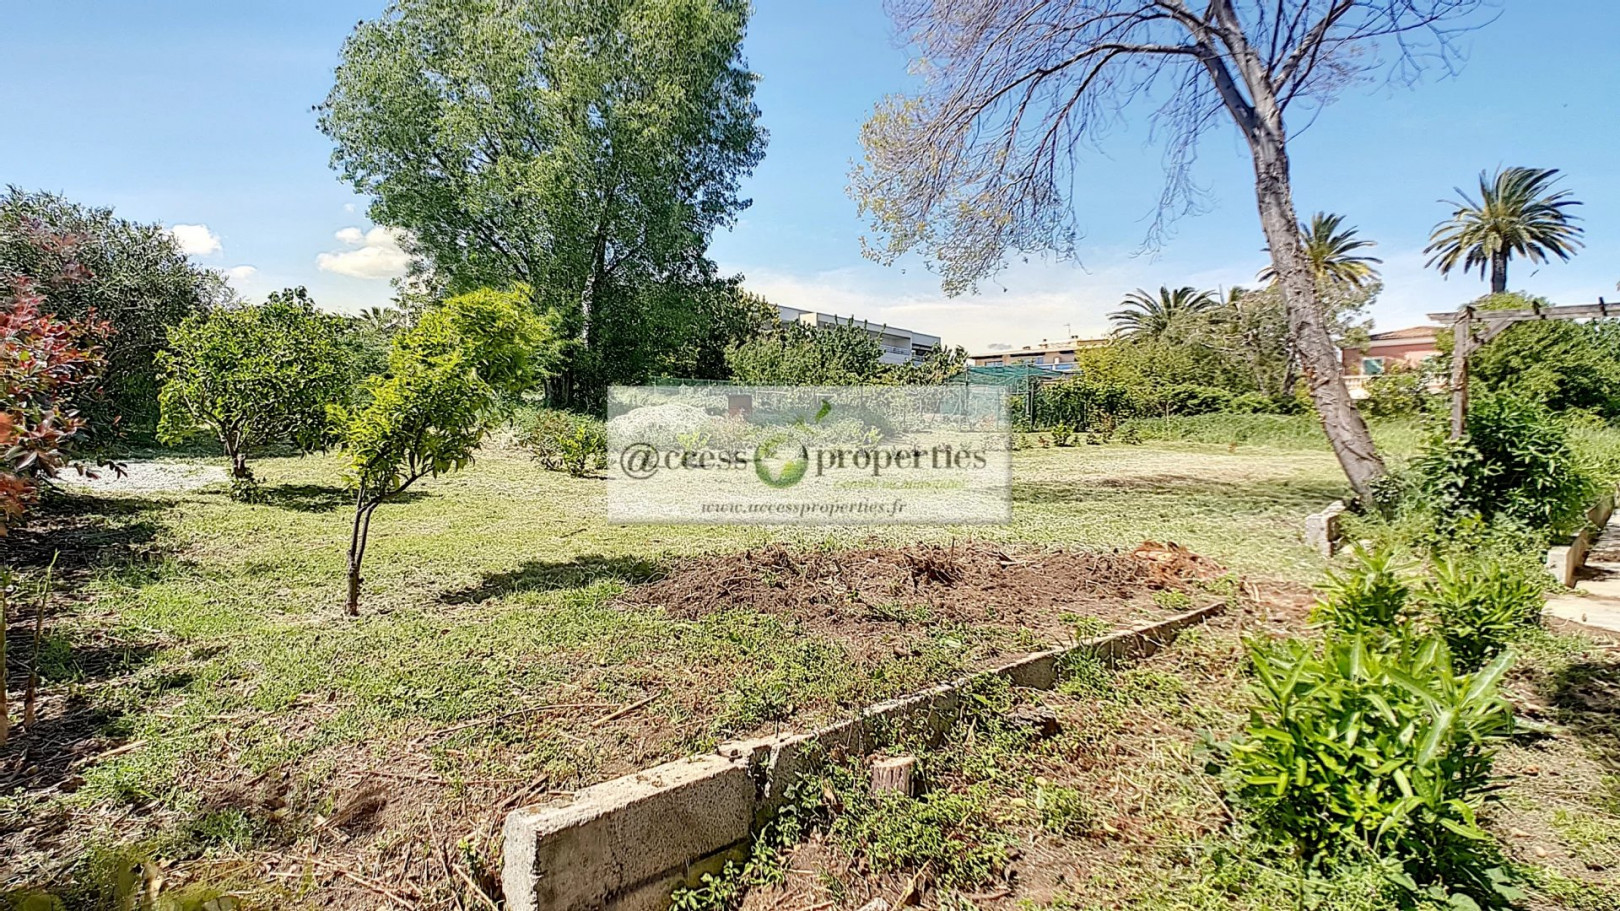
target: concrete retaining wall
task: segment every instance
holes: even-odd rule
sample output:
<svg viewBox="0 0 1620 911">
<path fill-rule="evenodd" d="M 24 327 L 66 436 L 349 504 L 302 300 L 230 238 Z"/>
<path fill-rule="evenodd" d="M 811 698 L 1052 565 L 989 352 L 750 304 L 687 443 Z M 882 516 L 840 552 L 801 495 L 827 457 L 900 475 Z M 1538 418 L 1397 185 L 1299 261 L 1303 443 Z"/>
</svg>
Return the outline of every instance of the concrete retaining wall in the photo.
<svg viewBox="0 0 1620 911">
<path fill-rule="evenodd" d="M 1555 546 L 1549 549 L 1546 560 L 1546 566 L 1555 579 L 1566 588 L 1574 587 L 1576 573 L 1584 565 L 1596 539 L 1601 534 L 1614 512 L 1616 496 L 1613 491 L 1602 497 L 1587 513 L 1587 523 L 1568 545 Z"/>
<path fill-rule="evenodd" d="M 960 680 L 872 706 L 851 718 L 813 730 L 722 744 L 715 754 L 686 758 L 586 788 L 571 795 L 513 811 L 505 822 L 503 887 L 508 911 L 666 911 L 672 890 L 745 854 L 753 831 L 778 809 L 787 789 L 830 755 L 864 755 L 877 744 L 908 735 L 938 740 L 955 721 L 962 691 L 992 677 L 1002 677 L 1014 686 L 1045 689 L 1055 686 L 1063 658 L 1087 652 L 1112 662 L 1147 657 L 1174 639 L 1178 631 L 1223 611 L 1224 604 L 1214 604 L 1130 630 L 1027 656 Z"/>
</svg>

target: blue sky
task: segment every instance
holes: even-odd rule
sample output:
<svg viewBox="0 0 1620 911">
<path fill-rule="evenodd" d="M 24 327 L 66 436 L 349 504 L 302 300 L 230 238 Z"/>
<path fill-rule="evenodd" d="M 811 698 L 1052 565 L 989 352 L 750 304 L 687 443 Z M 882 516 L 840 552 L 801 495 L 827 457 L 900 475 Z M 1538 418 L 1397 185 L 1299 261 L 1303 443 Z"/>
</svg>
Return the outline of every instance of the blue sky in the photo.
<svg viewBox="0 0 1620 911">
<path fill-rule="evenodd" d="M 114 206 L 125 217 L 177 226 L 203 264 L 232 272 L 234 284 L 249 299 L 286 285 L 305 284 L 326 307 L 347 311 L 386 302 L 402 259 L 389 237 L 364 220 L 365 205 L 328 168 L 329 145 L 315 128 L 311 107 L 325 96 L 342 41 L 358 20 L 378 14 L 382 0 L 143 0 L 0 0 L 0 182 L 61 192 L 77 200 Z M 975 350 L 1104 331 L 1107 312 L 1135 286 L 1249 284 L 1264 261 L 1245 152 L 1232 130 L 1220 129 L 1205 143 L 1197 176 L 1214 202 L 1209 213 L 1182 220 L 1169 243 L 1149 254 L 1140 248 L 1160 187 L 1159 158 L 1140 119 L 1111 135 L 1101 152 L 1087 154 L 1076 206 L 1085 235 L 1079 263 L 1019 262 L 975 296 L 947 300 L 920 260 L 885 269 L 860 258 L 862 224 L 844 191 L 860 125 L 879 97 L 908 87 L 907 58 L 875 0 L 759 0 L 745 50 L 760 82 L 757 99 L 772 138 L 765 160 L 744 189 L 755 203 L 711 249 L 719 263 L 777 302 L 860 316 L 937 334 Z M 1454 185 L 1472 186 L 1480 169 L 1517 164 L 1564 169 L 1565 185 L 1581 197 L 1587 247 L 1571 264 L 1516 264 L 1512 285 L 1567 303 L 1620 298 L 1620 182 L 1614 165 L 1620 154 L 1620 58 L 1612 53 L 1620 11 L 1605 0 L 1536 3 L 1509 2 L 1498 21 L 1469 38 L 1470 58 L 1459 76 L 1407 90 L 1375 88 L 1350 93 L 1296 139 L 1293 152 L 1297 206 L 1342 212 L 1381 246 L 1387 288 L 1373 314 L 1384 329 L 1406 325 L 1479 294 L 1484 285 L 1471 275 L 1441 279 L 1423 266 L 1422 248 Z"/>
</svg>

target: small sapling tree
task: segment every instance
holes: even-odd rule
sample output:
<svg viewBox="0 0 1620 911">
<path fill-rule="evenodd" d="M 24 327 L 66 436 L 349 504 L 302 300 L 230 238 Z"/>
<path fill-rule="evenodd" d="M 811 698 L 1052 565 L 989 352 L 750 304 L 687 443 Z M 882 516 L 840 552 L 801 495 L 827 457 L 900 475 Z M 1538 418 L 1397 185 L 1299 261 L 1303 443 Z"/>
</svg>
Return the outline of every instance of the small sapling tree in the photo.
<svg viewBox="0 0 1620 911">
<path fill-rule="evenodd" d="M 159 438 L 172 444 L 207 432 L 219 440 L 231 465 L 233 497 L 252 489 L 253 477 L 246 460 L 253 446 L 286 440 L 307 453 L 325 442 L 327 406 L 345 402 L 352 385 L 349 351 L 342 341 L 343 320 L 317 311 L 303 287 L 271 294 L 264 305 L 220 309 L 191 316 L 168 331 L 170 349 L 157 354 L 166 379 L 160 394 Z"/>
<path fill-rule="evenodd" d="M 425 314 L 415 327 L 397 337 L 390 354 L 388 376 L 372 377 L 366 385 L 365 405 L 351 410 L 336 406 L 329 411 L 349 459 L 348 480 L 354 492 L 355 512 L 348 555 L 347 612 L 358 616 L 363 564 L 372 516 L 379 506 L 400 494 L 422 479 L 464 467 L 498 416 L 502 403 L 528 390 L 545 375 L 557 348 L 551 325 L 533 315 L 528 288 L 521 286 L 511 292 L 483 290 L 453 298 Z"/>
</svg>

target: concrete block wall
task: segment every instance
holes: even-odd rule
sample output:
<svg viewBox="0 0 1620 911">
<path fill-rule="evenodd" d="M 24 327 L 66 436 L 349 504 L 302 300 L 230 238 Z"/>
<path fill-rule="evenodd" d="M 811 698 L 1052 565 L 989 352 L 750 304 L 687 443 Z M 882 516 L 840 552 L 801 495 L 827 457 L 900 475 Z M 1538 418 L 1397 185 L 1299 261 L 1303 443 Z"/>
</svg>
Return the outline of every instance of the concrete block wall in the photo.
<svg viewBox="0 0 1620 911">
<path fill-rule="evenodd" d="M 752 833 L 780 807 L 787 789 L 833 754 L 860 756 L 901 734 L 939 740 L 956 720 L 962 690 L 992 675 L 1019 687 L 1049 689 L 1056 684 L 1063 658 L 1084 651 L 1113 662 L 1148 657 L 1173 639 L 1178 631 L 1222 611 L 1224 604 L 1213 604 L 1151 624 L 1063 648 L 1031 654 L 985 672 L 869 707 L 853 717 L 817 729 L 722 744 L 715 754 L 689 757 L 583 789 L 571 795 L 513 811 L 505 822 L 503 887 L 508 911 L 666 911 L 673 890 L 746 855 Z"/>
</svg>

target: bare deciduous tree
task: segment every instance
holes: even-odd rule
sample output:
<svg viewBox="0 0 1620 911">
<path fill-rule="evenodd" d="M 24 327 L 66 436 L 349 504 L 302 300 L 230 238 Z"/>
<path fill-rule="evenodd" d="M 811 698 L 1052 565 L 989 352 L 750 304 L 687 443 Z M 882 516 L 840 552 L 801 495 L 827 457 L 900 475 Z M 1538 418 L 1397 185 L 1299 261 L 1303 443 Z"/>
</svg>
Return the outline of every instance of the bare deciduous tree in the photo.
<svg viewBox="0 0 1620 911">
<path fill-rule="evenodd" d="M 934 261 L 948 293 L 959 293 L 1000 268 L 1011 251 L 1045 250 L 1072 256 L 1078 227 L 1065 190 L 1080 177 L 1077 152 L 1138 103 L 1153 106 L 1154 137 L 1164 140 L 1166 179 L 1149 243 L 1157 243 L 1165 221 L 1196 208 L 1198 194 L 1190 174 L 1200 136 L 1229 117 L 1251 148 L 1262 229 L 1287 301 L 1289 326 L 1314 403 L 1350 483 L 1364 498 L 1384 469 L 1368 430 L 1349 397 L 1301 241 L 1291 189 L 1285 111 L 1313 113 L 1352 83 L 1379 75 L 1410 84 L 1431 67 L 1450 68 L 1457 62 L 1456 35 L 1474 26 L 1485 0 L 1091 0 L 890 0 L 902 36 L 916 48 L 927 88 L 918 96 L 886 99 L 862 132 L 867 161 L 853 170 L 851 190 L 883 239 L 866 250 L 881 263 L 920 248 Z"/>
</svg>

